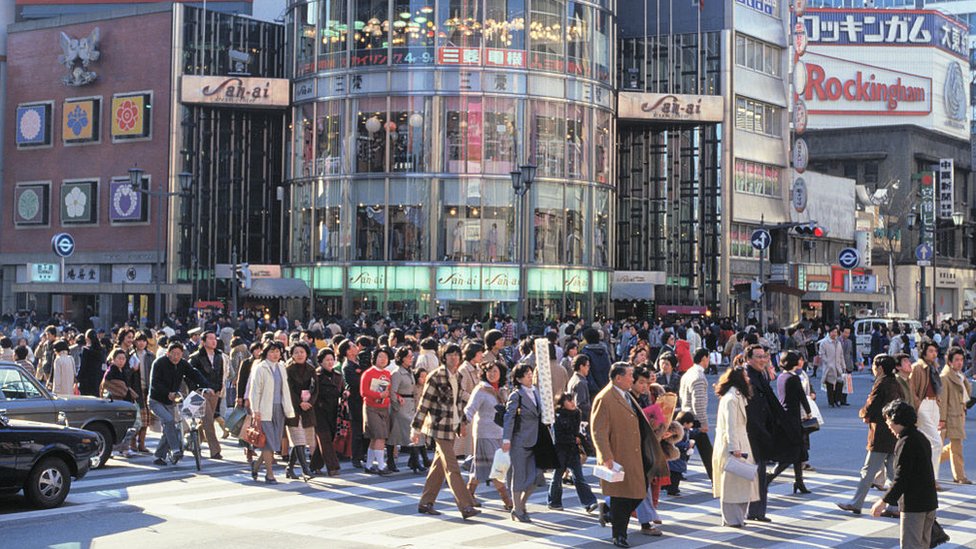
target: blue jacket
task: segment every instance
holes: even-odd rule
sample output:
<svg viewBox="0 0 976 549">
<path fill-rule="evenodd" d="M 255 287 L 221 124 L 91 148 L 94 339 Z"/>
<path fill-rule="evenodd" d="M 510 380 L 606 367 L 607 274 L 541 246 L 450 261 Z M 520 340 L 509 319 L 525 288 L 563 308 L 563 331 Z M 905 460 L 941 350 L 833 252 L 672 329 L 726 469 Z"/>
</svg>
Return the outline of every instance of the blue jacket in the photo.
<svg viewBox="0 0 976 549">
<path fill-rule="evenodd" d="M 581 352 L 590 359 L 590 369 L 588 377 L 588 384 L 591 396 L 599 393 L 609 382 L 609 377 L 611 366 L 611 362 L 608 350 L 603 343 L 598 343 L 594 344 L 588 344 L 584 346 Z"/>
</svg>

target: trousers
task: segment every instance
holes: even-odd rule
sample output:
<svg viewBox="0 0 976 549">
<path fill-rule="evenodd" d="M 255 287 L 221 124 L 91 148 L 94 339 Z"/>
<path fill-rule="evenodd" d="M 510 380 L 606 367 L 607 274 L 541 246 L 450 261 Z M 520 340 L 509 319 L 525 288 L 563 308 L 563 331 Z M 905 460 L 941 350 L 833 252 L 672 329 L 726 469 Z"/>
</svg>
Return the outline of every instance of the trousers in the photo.
<svg viewBox="0 0 976 549">
<path fill-rule="evenodd" d="M 940 411 L 936 400 L 926 398 L 919 403 L 917 428 L 929 441 L 932 449 L 931 454 L 933 471 L 937 483 L 938 480 L 942 447 L 942 439 L 938 430 L 938 425 L 940 418 Z"/>
<path fill-rule="evenodd" d="M 612 530 L 612 536 L 615 538 L 621 537 L 626 539 L 627 535 L 627 529 L 631 514 L 640 504 L 642 500 L 638 499 L 615 497 L 610 497 L 610 511 Z"/>
<path fill-rule="evenodd" d="M 695 446 L 700 456 L 709 479 L 713 479 L 712 462 L 713 447 L 707 432 L 703 432 L 699 430 L 694 430 L 691 437 L 695 442 Z"/>
<path fill-rule="evenodd" d="M 936 519 L 936 511 L 928 512 L 902 512 L 900 516 L 900 529 L 899 536 L 901 549 L 929 549 L 933 524 Z"/>
<path fill-rule="evenodd" d="M 879 471 L 884 470 L 889 478 L 893 478 L 894 462 L 892 454 L 877 452 L 867 452 L 864 464 L 860 471 L 860 479 L 854 495 L 849 504 L 858 508 L 862 507 L 869 491 Z"/>
<path fill-rule="evenodd" d="M 170 449 L 178 453 L 182 451 L 182 445 L 179 434 L 176 428 L 175 419 L 172 405 L 167 405 L 155 400 L 149 399 L 149 406 L 154 415 L 158 418 L 162 426 L 163 434 L 154 453 L 155 457 L 162 459 L 166 458 L 167 453 Z"/>
<path fill-rule="evenodd" d="M 767 460 L 763 459 L 756 459 L 758 471 L 758 485 L 760 499 L 749 503 L 748 514 L 748 518 L 760 518 L 766 516 L 768 495 Z"/>
<path fill-rule="evenodd" d="M 473 506 L 473 501 L 462 476 L 454 451 L 454 441 L 450 439 L 434 439 L 436 449 L 434 458 L 429 470 L 420 500 L 420 505 L 433 504 L 446 478 L 449 487 L 455 499 L 458 508 L 462 509 Z"/>
<path fill-rule="evenodd" d="M 958 438 L 952 438 L 947 445 L 944 446 L 941 451 L 940 462 L 951 458 L 951 469 L 953 480 L 958 481 L 966 480 L 967 478 L 964 467 L 963 452 L 963 440 Z"/>
</svg>

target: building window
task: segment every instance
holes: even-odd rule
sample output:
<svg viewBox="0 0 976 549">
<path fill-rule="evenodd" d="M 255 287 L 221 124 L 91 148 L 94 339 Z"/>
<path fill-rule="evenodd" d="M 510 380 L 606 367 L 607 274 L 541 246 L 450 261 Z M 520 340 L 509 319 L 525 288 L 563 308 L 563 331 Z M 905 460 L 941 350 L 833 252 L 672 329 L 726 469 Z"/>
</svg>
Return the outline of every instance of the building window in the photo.
<svg viewBox="0 0 976 549">
<path fill-rule="evenodd" d="M 396 261 L 423 261 L 428 259 L 427 245 L 431 239 L 427 231 L 429 225 L 426 204 L 430 204 L 429 195 L 429 185 L 427 180 L 411 179 L 409 180 L 394 180 L 390 181 L 389 214 L 390 218 L 389 259 Z"/>
<path fill-rule="evenodd" d="M 569 60 L 568 73 L 589 77 L 591 73 L 592 16 L 593 12 L 591 8 L 577 1 L 570 1 L 566 31 L 566 40 Z"/>
<path fill-rule="evenodd" d="M 737 34 L 735 44 L 735 59 L 737 65 L 761 72 L 773 76 L 781 76 L 781 70 L 782 48 L 760 41 L 745 35 Z"/>
<path fill-rule="evenodd" d="M 387 213 L 384 180 L 371 180 L 369 181 L 357 181 L 352 185 L 354 201 L 356 205 L 355 236 L 356 240 L 355 245 L 356 249 L 355 260 L 383 260 L 385 229 L 387 222 Z"/>
<path fill-rule="evenodd" d="M 315 217 L 316 229 L 314 234 L 315 244 L 315 250 L 314 257 L 316 261 L 339 261 L 345 259 L 342 253 L 343 245 L 348 239 L 347 224 L 341 223 L 342 191 L 343 182 L 329 179 L 318 181 L 318 190 L 315 200 Z"/>
<path fill-rule="evenodd" d="M 877 185 L 879 181 L 879 162 L 875 161 L 869 161 L 864 164 L 864 178 L 863 183 L 867 185 Z"/>
<path fill-rule="evenodd" d="M 388 142 L 387 133 L 394 126 L 388 125 L 386 97 L 372 97 L 358 99 L 357 120 L 357 148 L 356 155 L 357 161 L 356 172 L 360 173 L 371 172 L 384 172 L 386 164 L 386 151 Z"/>
<path fill-rule="evenodd" d="M 781 123 L 782 119 L 782 108 L 755 100 L 741 97 L 736 97 L 736 128 L 754 133 L 776 137 L 780 137 L 782 133 Z"/>
<path fill-rule="evenodd" d="M 775 197 L 780 197 L 780 184 L 781 168 L 773 166 L 741 159 L 736 159 L 735 164 L 734 178 L 735 190 L 739 192 Z"/>
<path fill-rule="evenodd" d="M 546 177 L 565 177 L 567 142 L 567 120 L 565 114 L 565 105 L 561 103 L 538 101 L 533 101 L 531 109 L 530 146 L 530 154 L 538 168 L 538 175 Z"/>
<path fill-rule="evenodd" d="M 522 50 L 525 46 L 525 0 L 488 0 L 486 8 L 486 15 L 483 34 L 486 48 L 508 50 Z"/>
<path fill-rule="evenodd" d="M 319 20 L 318 53 L 318 70 L 329 70 L 346 67 L 346 58 L 348 31 L 348 19 L 347 0 L 321 0 L 322 7 Z"/>
<path fill-rule="evenodd" d="M 316 28 L 318 5 L 315 1 L 300 5 L 296 8 L 296 32 L 297 40 L 296 45 L 297 51 L 295 52 L 296 60 L 295 75 L 299 76 L 315 72 L 316 38 Z"/>
<path fill-rule="evenodd" d="M 416 97 L 395 97 L 391 99 L 391 121 L 389 127 L 392 166 L 390 171 L 397 172 L 428 172 L 428 157 L 432 110 L 430 97 Z"/>
<path fill-rule="evenodd" d="M 482 144 L 483 139 L 482 124 L 482 97 L 445 97 L 445 130 L 446 144 L 445 151 L 447 172 L 454 173 L 481 173 L 482 167 Z"/>
<path fill-rule="evenodd" d="M 434 63 L 435 27 L 432 15 L 433 11 L 432 4 L 427 0 L 395 0 L 392 25 L 393 64 L 429 65 Z"/>
<path fill-rule="evenodd" d="M 518 122 L 519 118 L 518 113 L 519 102 L 515 99 L 492 97 L 484 97 L 484 103 L 485 107 L 483 128 L 484 132 L 484 173 L 489 174 L 501 174 L 506 175 L 517 169 L 516 160 L 517 155 L 516 146 L 521 142 L 520 137 L 521 124 Z"/>
<path fill-rule="evenodd" d="M 530 232 L 533 244 L 533 251 L 532 260 L 537 263 L 550 264 L 563 264 L 565 245 L 566 212 L 564 206 L 563 185 L 547 183 L 535 183 L 531 189 L 533 211 Z"/>
<path fill-rule="evenodd" d="M 732 257 L 743 258 L 758 258 L 758 251 L 751 245 L 751 234 L 757 228 L 753 226 L 739 223 L 731 223 L 730 254 Z"/>
<path fill-rule="evenodd" d="M 546 70 L 563 73 L 565 68 L 564 54 L 565 50 L 565 36 L 564 32 L 566 15 L 566 7 L 565 0 L 533 0 L 531 7 L 529 30 L 530 52 L 530 68 Z"/>
<path fill-rule="evenodd" d="M 352 66 L 386 65 L 388 61 L 388 51 L 390 24 L 388 17 L 389 3 L 385 0 L 355 0 L 354 41 L 354 48 L 352 60 Z"/>
<path fill-rule="evenodd" d="M 342 101 L 321 102 L 316 106 L 317 116 L 315 127 L 317 152 L 315 156 L 315 176 L 336 175 L 342 172 L 342 155 L 341 151 L 342 143 Z"/>
</svg>

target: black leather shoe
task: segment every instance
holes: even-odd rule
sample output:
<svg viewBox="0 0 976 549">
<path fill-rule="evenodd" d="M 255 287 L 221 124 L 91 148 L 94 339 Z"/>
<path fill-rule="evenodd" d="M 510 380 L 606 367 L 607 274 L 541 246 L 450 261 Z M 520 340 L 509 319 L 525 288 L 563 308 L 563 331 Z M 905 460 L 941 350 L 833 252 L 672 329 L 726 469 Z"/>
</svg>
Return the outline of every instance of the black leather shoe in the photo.
<svg viewBox="0 0 976 549">
<path fill-rule="evenodd" d="M 853 505 L 845 503 L 836 503 L 837 507 L 843 510 L 851 512 L 856 515 L 861 515 L 862 511 L 861 509 Z"/>
<path fill-rule="evenodd" d="M 749 517 L 749 520 L 753 520 L 755 521 L 767 523 L 771 523 L 772 521 L 771 519 L 765 516 L 761 516 L 763 517 Z"/>
<path fill-rule="evenodd" d="M 364 467 L 362 460 L 353 460 L 352 463 L 353 467 L 360 469 L 363 469 Z"/>
<path fill-rule="evenodd" d="M 621 536 L 613 538 L 613 543 L 615 547 L 628 548 L 630 547 L 626 537 Z"/>
<path fill-rule="evenodd" d="M 482 513 L 481 511 L 473 507 L 466 507 L 461 510 L 461 515 L 463 519 L 468 519 L 476 516 Z"/>
<path fill-rule="evenodd" d="M 418 506 L 418 513 L 423 514 L 434 516 L 438 516 L 442 514 L 442 513 L 438 511 L 433 508 L 433 504 L 422 504 Z"/>
</svg>

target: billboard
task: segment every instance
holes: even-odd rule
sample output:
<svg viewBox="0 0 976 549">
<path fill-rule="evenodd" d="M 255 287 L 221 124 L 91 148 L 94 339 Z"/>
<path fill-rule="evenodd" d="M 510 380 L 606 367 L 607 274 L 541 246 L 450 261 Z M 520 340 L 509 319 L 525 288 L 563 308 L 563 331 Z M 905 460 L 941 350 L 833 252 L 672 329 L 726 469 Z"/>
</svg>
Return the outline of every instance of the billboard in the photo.
<svg viewBox="0 0 976 549">
<path fill-rule="evenodd" d="M 804 25 L 809 38 L 808 52 L 805 57 L 807 84 L 802 96 L 808 111 L 808 128 L 821 129 L 912 124 L 969 141 L 968 87 L 966 77 L 968 58 L 967 29 L 958 22 L 932 10 L 846 9 L 809 8 L 797 21 Z"/>
</svg>

